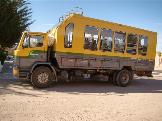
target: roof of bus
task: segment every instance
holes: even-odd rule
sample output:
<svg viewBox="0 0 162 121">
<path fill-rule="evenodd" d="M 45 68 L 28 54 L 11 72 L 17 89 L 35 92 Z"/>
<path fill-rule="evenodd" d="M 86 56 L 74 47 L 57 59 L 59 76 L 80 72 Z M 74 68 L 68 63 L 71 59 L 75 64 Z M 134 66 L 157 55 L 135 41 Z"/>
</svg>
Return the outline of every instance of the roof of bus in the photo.
<svg viewBox="0 0 162 121">
<path fill-rule="evenodd" d="M 45 34 L 47 33 L 41 32 L 33 32 L 25 31 L 22 33 L 26 33 L 37 34 Z"/>
<path fill-rule="evenodd" d="M 147 30 L 140 28 L 135 27 L 127 25 L 117 23 L 103 20 L 98 19 L 94 18 L 87 17 L 79 14 L 71 14 L 67 19 L 70 17 L 80 17 L 86 19 L 88 19 L 94 21 L 101 22 L 114 24 L 120 26 L 130 27 L 130 28 L 144 31 L 156 33 L 156 32 L 148 30 Z"/>
</svg>

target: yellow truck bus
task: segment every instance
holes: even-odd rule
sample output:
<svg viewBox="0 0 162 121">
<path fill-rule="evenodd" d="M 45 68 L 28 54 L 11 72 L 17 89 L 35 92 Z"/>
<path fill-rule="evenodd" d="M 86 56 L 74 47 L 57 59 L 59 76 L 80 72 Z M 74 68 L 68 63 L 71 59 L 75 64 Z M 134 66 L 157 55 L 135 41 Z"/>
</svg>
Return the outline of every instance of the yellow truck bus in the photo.
<svg viewBox="0 0 162 121">
<path fill-rule="evenodd" d="M 111 82 L 115 85 L 124 87 L 128 85 L 133 79 L 134 73 L 138 76 L 152 76 L 152 72 L 154 69 L 157 37 L 157 33 L 150 31 L 133 27 L 92 18 L 86 17 L 82 15 L 76 14 L 70 14 L 56 26 L 51 29 L 46 33 L 36 32 L 23 32 L 23 33 L 17 48 L 14 53 L 15 60 L 13 70 L 13 75 L 21 79 L 26 79 L 31 81 L 34 87 L 43 88 L 50 86 L 53 83 L 59 81 L 59 76 L 69 81 L 76 79 L 95 79 L 98 77 L 104 77 L 105 80 Z"/>
</svg>

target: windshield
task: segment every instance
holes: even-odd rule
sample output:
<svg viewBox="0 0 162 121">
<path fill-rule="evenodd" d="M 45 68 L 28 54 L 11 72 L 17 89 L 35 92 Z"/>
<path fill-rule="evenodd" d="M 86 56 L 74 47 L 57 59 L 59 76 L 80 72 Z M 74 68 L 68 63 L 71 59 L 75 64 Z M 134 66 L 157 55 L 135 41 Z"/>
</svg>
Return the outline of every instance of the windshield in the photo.
<svg viewBox="0 0 162 121">
<path fill-rule="evenodd" d="M 28 48 L 29 46 L 29 36 L 26 35 L 24 39 L 23 47 Z"/>
</svg>

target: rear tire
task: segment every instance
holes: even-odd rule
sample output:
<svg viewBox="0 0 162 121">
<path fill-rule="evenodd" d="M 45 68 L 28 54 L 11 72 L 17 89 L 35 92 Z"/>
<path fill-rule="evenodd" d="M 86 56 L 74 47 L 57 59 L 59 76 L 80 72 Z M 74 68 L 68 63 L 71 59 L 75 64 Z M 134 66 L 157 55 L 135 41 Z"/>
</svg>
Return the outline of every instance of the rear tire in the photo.
<svg viewBox="0 0 162 121">
<path fill-rule="evenodd" d="M 127 70 L 121 70 L 117 75 L 116 79 L 118 86 L 125 87 L 131 82 L 132 77 L 132 73 Z"/>
<path fill-rule="evenodd" d="M 120 71 L 115 71 L 112 75 L 112 81 L 113 85 L 118 85 L 116 79 L 119 72 Z"/>
<path fill-rule="evenodd" d="M 48 69 L 50 68 L 43 66 L 39 66 L 41 67 L 37 67 L 33 72 L 31 76 L 31 81 L 33 86 L 39 88 L 44 88 L 48 87 L 53 83 L 55 78 L 53 77 L 55 76 L 51 70 L 52 69 Z"/>
</svg>

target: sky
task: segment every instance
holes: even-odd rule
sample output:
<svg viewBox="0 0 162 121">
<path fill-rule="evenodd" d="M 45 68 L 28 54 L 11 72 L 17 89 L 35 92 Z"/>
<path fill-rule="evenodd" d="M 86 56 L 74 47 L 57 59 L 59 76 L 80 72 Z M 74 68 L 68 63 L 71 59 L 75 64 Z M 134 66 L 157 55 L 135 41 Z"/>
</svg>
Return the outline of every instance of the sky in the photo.
<svg viewBox="0 0 162 121">
<path fill-rule="evenodd" d="M 122 24 L 136 27 L 152 31 L 157 32 L 158 36 L 157 37 L 157 51 L 162 51 L 162 0 L 29 0 L 31 4 L 30 6 L 32 9 L 32 19 L 36 21 L 29 27 L 29 31 L 45 32 L 49 30 L 51 28 L 58 23 L 60 17 L 65 14 L 69 12 L 77 6 L 83 9 L 83 15 L 86 16 L 99 19 L 118 23 Z"/>
</svg>

